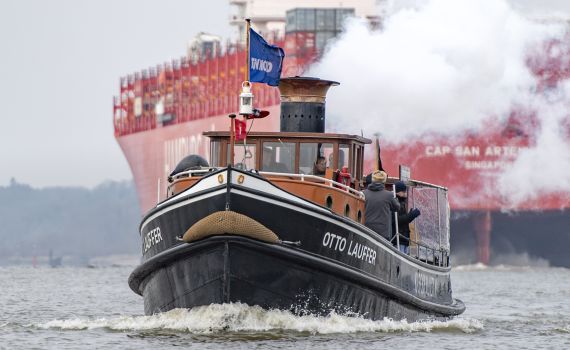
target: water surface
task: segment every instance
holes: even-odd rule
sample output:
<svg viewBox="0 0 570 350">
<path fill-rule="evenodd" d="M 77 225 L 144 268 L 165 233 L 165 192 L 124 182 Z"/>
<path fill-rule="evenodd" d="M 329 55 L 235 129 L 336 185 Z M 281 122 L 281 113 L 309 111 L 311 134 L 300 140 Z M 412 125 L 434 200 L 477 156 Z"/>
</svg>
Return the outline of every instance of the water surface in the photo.
<svg viewBox="0 0 570 350">
<path fill-rule="evenodd" d="M 240 304 L 215 305 L 189 310 L 174 310 L 160 315 L 144 316 L 142 299 L 127 287 L 127 278 L 134 266 L 91 268 L 66 267 L 53 269 L 48 267 L 0 267 L 0 303 L 2 310 L 0 317 L 0 349 L 152 349 L 177 346 L 194 349 L 273 348 L 329 349 L 395 348 L 400 349 L 570 349 L 570 270 L 559 268 L 539 268 L 466 266 L 453 269 L 452 280 L 454 296 L 464 300 L 468 310 L 461 316 L 447 322 L 429 321 L 412 323 L 388 320 L 373 321 L 333 314 L 327 317 L 295 316 L 287 312 L 275 310 L 268 311 Z"/>
</svg>

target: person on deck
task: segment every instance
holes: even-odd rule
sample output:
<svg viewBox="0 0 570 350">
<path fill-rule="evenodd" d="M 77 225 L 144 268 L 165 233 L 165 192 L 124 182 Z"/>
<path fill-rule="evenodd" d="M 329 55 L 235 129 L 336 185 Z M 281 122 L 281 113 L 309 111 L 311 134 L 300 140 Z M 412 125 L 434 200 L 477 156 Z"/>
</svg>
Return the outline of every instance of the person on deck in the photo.
<svg viewBox="0 0 570 350">
<path fill-rule="evenodd" d="M 421 214 L 419 209 L 413 208 L 407 213 L 407 188 L 404 182 L 399 181 L 395 183 L 395 187 L 396 197 L 398 200 L 400 207 L 398 211 L 398 229 L 400 234 L 399 239 L 400 251 L 406 254 L 409 254 L 409 249 L 410 229 L 409 224 L 416 218 Z"/>
<path fill-rule="evenodd" d="M 387 179 L 387 174 L 383 171 L 375 171 L 371 178 L 372 182 L 364 192 L 365 196 L 365 226 L 373 230 L 388 240 L 391 240 L 391 233 L 393 212 L 397 212 L 400 207 L 399 203 L 393 196 L 393 194 L 385 189 L 385 183 Z"/>
<path fill-rule="evenodd" d="M 325 157 L 319 156 L 316 161 L 314 165 L 313 175 L 324 176 L 326 173 L 326 161 Z"/>
</svg>

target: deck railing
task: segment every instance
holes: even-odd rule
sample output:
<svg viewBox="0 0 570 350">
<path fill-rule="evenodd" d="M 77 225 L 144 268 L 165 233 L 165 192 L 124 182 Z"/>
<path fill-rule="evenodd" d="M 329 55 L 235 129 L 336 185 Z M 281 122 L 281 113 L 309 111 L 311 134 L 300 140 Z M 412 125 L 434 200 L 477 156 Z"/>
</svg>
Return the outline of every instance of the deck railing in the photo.
<svg viewBox="0 0 570 350">
<path fill-rule="evenodd" d="M 409 240 L 408 251 L 406 254 L 416 259 L 426 263 L 431 264 L 442 267 L 446 267 L 449 266 L 449 251 L 445 249 L 441 248 L 437 248 L 431 247 L 420 242 L 405 237 L 399 232 L 398 235 L 394 235 L 391 241 L 399 250 L 399 244 L 394 242 L 397 238 L 406 238 Z"/>
<path fill-rule="evenodd" d="M 272 176 L 287 177 L 297 179 L 304 181 L 309 180 L 313 182 L 321 182 L 331 187 L 336 187 L 344 190 L 364 200 L 364 193 L 353 188 L 330 179 L 322 177 L 315 175 L 299 174 L 289 173 L 284 173 L 272 172 L 260 171 L 259 174 L 265 176 Z"/>
<path fill-rule="evenodd" d="M 299 174 L 289 173 L 269 172 L 263 171 L 255 171 L 255 173 L 263 176 L 286 177 L 297 179 L 301 181 L 309 180 L 313 182 L 321 182 L 331 187 L 336 187 L 344 190 L 359 198 L 364 199 L 364 193 L 355 189 L 335 181 L 329 179 L 314 175 Z M 202 168 L 181 172 L 173 176 L 168 181 L 171 182 L 178 179 L 195 176 L 202 176 L 207 173 L 218 170 L 223 169 L 224 168 L 220 168 L 210 167 L 206 168 L 200 167 Z"/>
</svg>

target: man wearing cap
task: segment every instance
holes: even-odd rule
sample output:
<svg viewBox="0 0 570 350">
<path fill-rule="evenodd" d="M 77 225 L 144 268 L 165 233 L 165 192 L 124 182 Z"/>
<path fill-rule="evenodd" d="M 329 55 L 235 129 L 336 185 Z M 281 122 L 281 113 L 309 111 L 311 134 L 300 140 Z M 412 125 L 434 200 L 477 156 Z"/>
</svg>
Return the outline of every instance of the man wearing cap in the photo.
<svg viewBox="0 0 570 350">
<path fill-rule="evenodd" d="M 400 251 L 407 254 L 409 253 L 409 248 L 410 230 L 409 225 L 414 219 L 420 215 L 420 210 L 416 208 L 411 209 L 409 213 L 407 211 L 407 206 L 406 202 L 407 196 L 407 188 L 404 182 L 400 181 L 395 183 L 395 187 L 396 197 L 400 205 L 400 209 L 398 211 L 398 227 L 400 235 L 399 240 L 400 247 Z"/>
<path fill-rule="evenodd" d="M 365 203 L 365 226 L 373 230 L 388 240 L 391 240 L 392 213 L 398 211 L 400 205 L 391 192 L 385 190 L 385 183 L 387 179 L 387 174 L 383 171 L 374 171 L 371 178 L 372 182 L 364 192 L 366 200 Z"/>
</svg>

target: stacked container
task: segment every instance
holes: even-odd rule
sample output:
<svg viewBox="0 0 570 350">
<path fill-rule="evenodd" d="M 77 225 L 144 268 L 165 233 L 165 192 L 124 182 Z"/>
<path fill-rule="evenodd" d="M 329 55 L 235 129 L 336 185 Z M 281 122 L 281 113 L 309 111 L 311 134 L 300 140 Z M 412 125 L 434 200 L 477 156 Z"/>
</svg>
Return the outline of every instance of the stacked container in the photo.
<svg viewBox="0 0 570 350">
<path fill-rule="evenodd" d="M 330 40 L 336 37 L 343 29 L 344 22 L 347 18 L 355 16 L 355 10 L 352 8 L 297 8 L 287 11 L 286 18 L 286 28 L 285 49 L 288 55 L 300 58 L 306 58 L 311 55 L 313 59 L 322 54 Z"/>
</svg>

